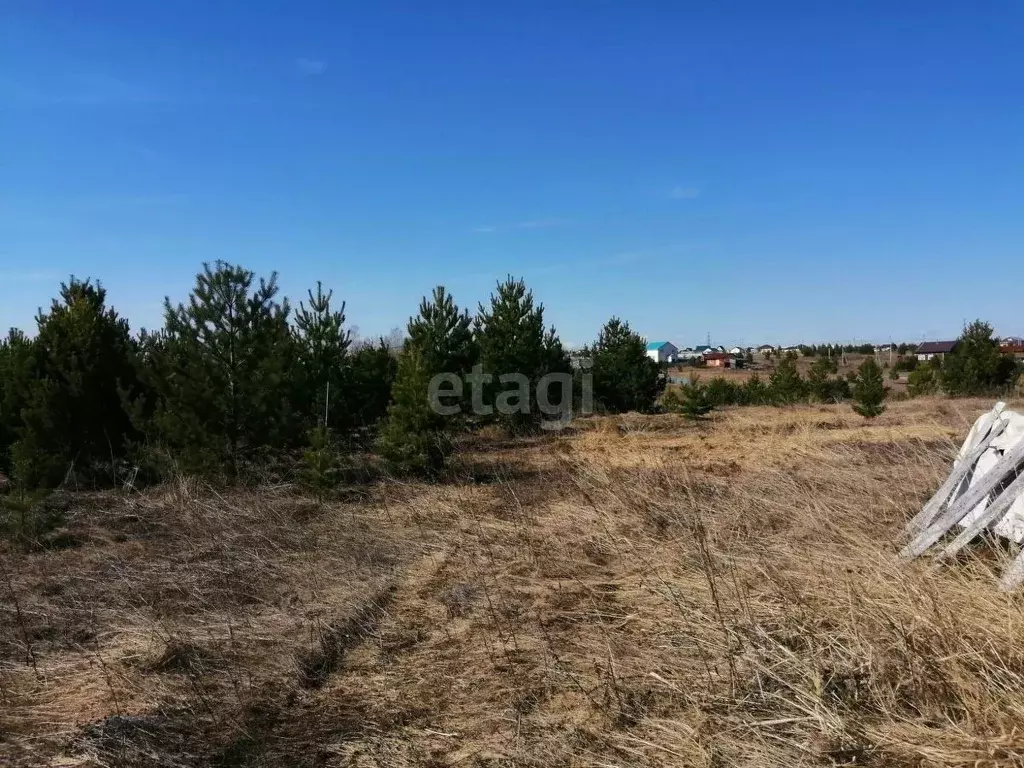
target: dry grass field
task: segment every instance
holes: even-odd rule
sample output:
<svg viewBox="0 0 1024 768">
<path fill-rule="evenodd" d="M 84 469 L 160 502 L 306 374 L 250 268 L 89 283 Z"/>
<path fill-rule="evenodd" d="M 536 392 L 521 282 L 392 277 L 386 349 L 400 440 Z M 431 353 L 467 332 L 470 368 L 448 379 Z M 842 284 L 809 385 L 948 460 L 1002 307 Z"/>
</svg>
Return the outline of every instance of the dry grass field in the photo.
<svg viewBox="0 0 1024 768">
<path fill-rule="evenodd" d="M 921 400 L 897 403 L 871 424 L 841 406 L 730 410 L 694 427 L 673 416 L 592 419 L 570 433 L 514 441 L 480 435 L 463 449 L 466 481 L 441 485 L 389 481 L 349 490 L 342 499 L 320 504 L 284 487 L 221 493 L 186 482 L 130 495 L 67 495 L 48 500 L 67 521 L 39 547 L 0 549 L 0 766 L 501 766 L 986 766 L 1024 763 L 1024 596 L 996 591 L 998 568 L 1012 553 L 997 545 L 978 545 L 958 563 L 937 570 L 926 561 L 902 567 L 894 558 L 902 526 L 937 486 L 968 427 L 990 402 Z"/>
</svg>

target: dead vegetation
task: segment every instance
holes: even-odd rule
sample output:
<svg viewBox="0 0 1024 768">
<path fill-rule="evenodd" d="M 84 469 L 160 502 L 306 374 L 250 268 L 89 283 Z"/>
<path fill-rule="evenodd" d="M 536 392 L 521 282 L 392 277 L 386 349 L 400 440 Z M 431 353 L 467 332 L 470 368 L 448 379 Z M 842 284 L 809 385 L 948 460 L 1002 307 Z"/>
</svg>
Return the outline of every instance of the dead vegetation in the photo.
<svg viewBox="0 0 1024 768">
<path fill-rule="evenodd" d="M 221 495 L 186 484 L 133 497 L 83 496 L 66 500 L 63 546 L 5 549 L 0 577 L 0 763 L 16 765 L 163 766 L 523 766 L 1010 765 L 1024 762 L 1024 656 L 1021 596 L 996 592 L 996 575 L 1010 553 L 1001 547 L 977 546 L 953 567 L 899 566 L 894 557 L 901 527 L 939 483 L 969 423 L 992 403 L 928 400 L 899 403 L 869 425 L 840 406 L 734 410 L 696 428 L 672 416 L 604 419 L 569 433 L 510 444 L 491 436 L 465 448 L 475 481 L 442 485 L 379 484 L 352 502 L 317 505 L 284 488 Z"/>
</svg>

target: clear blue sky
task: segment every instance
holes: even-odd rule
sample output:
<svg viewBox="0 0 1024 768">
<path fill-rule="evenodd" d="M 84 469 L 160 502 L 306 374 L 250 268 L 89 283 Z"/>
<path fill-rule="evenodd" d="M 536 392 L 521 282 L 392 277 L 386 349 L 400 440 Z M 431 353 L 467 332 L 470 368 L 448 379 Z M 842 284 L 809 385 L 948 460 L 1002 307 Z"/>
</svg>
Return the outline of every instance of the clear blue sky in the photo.
<svg viewBox="0 0 1024 768">
<path fill-rule="evenodd" d="M 103 279 L 112 302 L 138 327 L 160 325 L 162 296 L 183 299 L 202 260 L 226 259 L 262 272 L 278 269 L 283 290 L 297 300 L 319 278 L 348 302 L 349 321 L 369 336 L 403 324 L 423 294 L 441 282 L 473 309 L 507 271 L 527 279 L 566 343 L 588 342 L 611 314 L 621 315 L 646 336 L 692 346 L 710 331 L 716 343 L 947 337 L 979 315 L 1005 335 L 1024 333 L 1020 287 L 1024 278 L 1024 5 L 1020 2 L 694 2 L 525 0 L 521 2 L 176 2 L 7 0 L 0 4 L 0 326 L 27 326 L 69 273 Z"/>
</svg>

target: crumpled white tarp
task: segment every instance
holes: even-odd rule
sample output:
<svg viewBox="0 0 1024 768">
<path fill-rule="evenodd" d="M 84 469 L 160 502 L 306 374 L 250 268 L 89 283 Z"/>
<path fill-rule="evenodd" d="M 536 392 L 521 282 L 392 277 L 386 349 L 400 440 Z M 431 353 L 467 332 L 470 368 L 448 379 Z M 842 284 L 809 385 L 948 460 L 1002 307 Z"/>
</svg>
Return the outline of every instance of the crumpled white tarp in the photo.
<svg viewBox="0 0 1024 768">
<path fill-rule="evenodd" d="M 976 463 L 975 468 L 962 483 L 954 495 L 954 499 L 961 496 L 997 463 L 1004 453 L 1024 440 L 1024 415 L 1011 410 L 1006 410 L 1003 403 L 996 405 L 998 412 L 989 412 L 980 417 L 972 427 L 958 454 L 953 467 L 958 466 L 970 452 L 979 435 L 985 434 L 996 418 L 1008 422 L 1004 432 L 995 438 Z M 1024 494 L 1020 494 L 1005 515 L 990 528 L 997 534 L 1021 544 L 1024 539 Z M 966 527 L 978 517 L 990 503 L 990 499 L 986 497 L 959 522 L 961 528 Z M 1024 472 L 1024 468 L 1018 468 L 1018 472 Z"/>
</svg>

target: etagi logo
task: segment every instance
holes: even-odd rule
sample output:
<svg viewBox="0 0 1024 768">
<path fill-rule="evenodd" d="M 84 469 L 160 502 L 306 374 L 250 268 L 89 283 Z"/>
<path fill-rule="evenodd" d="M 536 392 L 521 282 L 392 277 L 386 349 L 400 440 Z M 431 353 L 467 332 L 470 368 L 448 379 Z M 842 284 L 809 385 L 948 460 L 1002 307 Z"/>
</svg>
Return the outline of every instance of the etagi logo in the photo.
<svg viewBox="0 0 1024 768">
<path fill-rule="evenodd" d="M 578 407 L 575 414 L 584 415 L 593 413 L 593 375 L 589 370 L 592 364 L 588 359 L 579 362 L 581 375 L 576 377 L 568 373 L 549 373 L 537 380 L 535 392 L 531 392 L 531 380 L 522 373 L 493 374 L 484 372 L 482 365 L 475 365 L 470 373 L 463 376 L 455 373 L 440 373 L 431 378 L 428 389 L 428 397 L 431 409 L 441 416 L 452 416 L 462 412 L 466 405 L 465 386 L 469 387 L 469 411 L 475 415 L 486 416 L 496 413 L 508 416 L 516 414 L 530 415 L 531 402 L 535 402 L 539 411 L 547 417 L 541 423 L 542 429 L 558 430 L 570 425 L 574 415 L 574 402 Z M 493 405 L 484 401 L 484 387 L 495 382 L 502 388 L 496 394 Z M 580 396 L 578 402 L 574 398 L 574 383 L 579 380 Z"/>
</svg>

